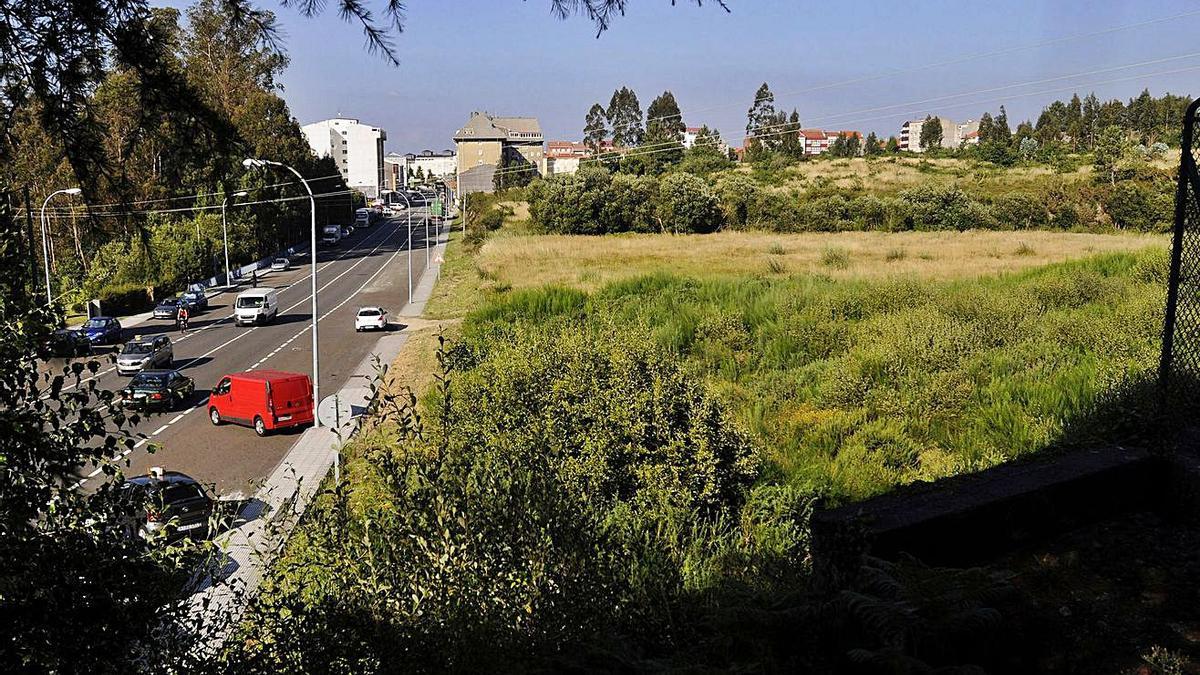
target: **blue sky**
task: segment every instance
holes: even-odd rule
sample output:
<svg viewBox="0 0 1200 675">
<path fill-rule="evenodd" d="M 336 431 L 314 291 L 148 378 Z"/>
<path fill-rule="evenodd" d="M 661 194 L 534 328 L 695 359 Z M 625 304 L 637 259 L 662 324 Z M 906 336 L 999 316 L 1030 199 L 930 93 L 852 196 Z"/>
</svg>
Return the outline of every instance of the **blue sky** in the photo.
<svg viewBox="0 0 1200 675">
<path fill-rule="evenodd" d="M 1200 94 L 1200 70 L 1161 75 L 1156 72 L 1200 66 L 1200 55 L 1120 70 L 1112 68 L 1200 52 L 1192 38 L 1200 26 L 1200 15 L 932 68 L 926 66 L 984 52 L 1012 48 L 1200 10 L 1196 2 L 1151 0 L 1103 2 L 1024 0 L 894 2 L 881 0 L 810 3 L 793 0 L 728 0 L 730 15 L 710 1 L 698 8 L 686 0 L 632 0 L 630 11 L 599 39 L 585 17 L 560 21 L 549 13 L 549 0 L 408 0 L 406 31 L 395 38 L 402 65 L 394 67 L 366 51 L 360 30 L 329 12 L 312 20 L 270 1 L 261 5 L 277 13 L 291 60 L 282 92 L 301 124 L 341 114 L 384 127 L 388 133 L 388 149 L 403 152 L 452 147 L 451 136 L 472 110 L 539 117 L 547 139 L 578 140 L 587 109 L 595 102 L 606 103 L 614 89 L 627 84 L 636 91 L 644 110 L 665 88 L 674 92 L 689 126 L 714 125 L 729 140 L 740 141 L 746 111 L 760 82 L 768 81 L 780 107 L 797 108 L 805 126 L 860 129 L 890 136 L 904 120 L 929 112 L 960 120 L 1006 105 L 1011 122 L 1035 116 L 1045 103 L 1076 90 L 1125 99 L 1141 91 Z M 877 108 L 1099 70 L 1107 72 L 926 103 Z"/>
</svg>

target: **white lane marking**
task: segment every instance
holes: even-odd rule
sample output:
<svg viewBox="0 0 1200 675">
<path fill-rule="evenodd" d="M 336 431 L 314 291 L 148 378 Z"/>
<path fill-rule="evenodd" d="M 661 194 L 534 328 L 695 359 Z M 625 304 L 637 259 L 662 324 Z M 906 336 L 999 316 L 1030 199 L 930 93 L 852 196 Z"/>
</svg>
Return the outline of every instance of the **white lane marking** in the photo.
<svg viewBox="0 0 1200 675">
<path fill-rule="evenodd" d="M 168 425 L 163 425 L 149 435 L 153 436 L 156 436 L 168 428 Z"/>
<path fill-rule="evenodd" d="M 135 449 L 140 447 L 146 443 L 147 443 L 148 439 L 143 438 L 133 445 Z"/>
<path fill-rule="evenodd" d="M 167 423 L 168 425 L 172 425 L 174 424 L 183 418 L 186 414 L 187 413 L 180 413 Z"/>
</svg>

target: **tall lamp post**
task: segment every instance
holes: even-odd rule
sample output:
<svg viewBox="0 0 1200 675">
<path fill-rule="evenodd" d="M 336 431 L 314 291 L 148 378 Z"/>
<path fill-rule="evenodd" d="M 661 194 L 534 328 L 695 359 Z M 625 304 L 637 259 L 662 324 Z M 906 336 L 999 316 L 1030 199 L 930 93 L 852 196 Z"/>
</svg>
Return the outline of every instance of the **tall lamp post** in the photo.
<svg viewBox="0 0 1200 675">
<path fill-rule="evenodd" d="M 317 233 L 315 197 L 309 184 L 299 172 L 291 166 L 275 161 L 253 158 L 248 158 L 243 161 L 243 166 L 247 168 L 264 168 L 270 166 L 288 170 L 299 179 L 304 186 L 310 198 L 311 216 L 310 248 L 311 306 L 312 358 L 312 379 L 314 402 L 314 407 L 320 404 L 319 389 L 318 312 L 317 285 Z M 314 427 L 321 426 L 319 418 L 314 414 Z"/>
<path fill-rule="evenodd" d="M 50 274 L 50 259 L 48 237 L 48 221 L 46 217 L 45 210 L 48 203 L 53 197 L 60 194 L 73 195 L 78 195 L 82 193 L 81 189 L 76 187 L 58 190 L 47 196 L 42 205 L 40 215 L 43 249 L 45 273 L 45 281 L 48 307 L 53 303 Z"/>
<path fill-rule="evenodd" d="M 229 258 L 228 236 L 227 231 L 226 210 L 230 196 L 236 198 L 245 197 L 248 195 L 247 191 L 239 191 L 227 196 L 223 199 L 221 212 L 222 218 L 222 227 L 224 251 L 224 258 L 226 275 L 225 279 L 226 283 L 225 285 L 228 290 L 232 285 L 231 272 Z"/>
</svg>

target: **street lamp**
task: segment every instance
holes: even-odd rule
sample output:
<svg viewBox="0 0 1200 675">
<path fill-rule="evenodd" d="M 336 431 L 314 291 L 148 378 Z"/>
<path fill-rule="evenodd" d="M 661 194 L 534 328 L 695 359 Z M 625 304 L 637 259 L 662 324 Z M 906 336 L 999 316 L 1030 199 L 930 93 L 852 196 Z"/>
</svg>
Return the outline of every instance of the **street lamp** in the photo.
<svg viewBox="0 0 1200 675">
<path fill-rule="evenodd" d="M 45 210 L 48 203 L 53 197 L 59 194 L 74 195 L 78 195 L 82 193 L 81 189 L 77 187 L 57 190 L 46 197 L 41 208 L 40 217 L 43 248 L 47 302 L 48 307 L 53 303 L 51 287 L 49 247 L 48 238 L 48 221 L 46 217 Z"/>
<path fill-rule="evenodd" d="M 260 169 L 270 166 L 288 170 L 297 177 L 304 186 L 310 198 L 311 216 L 310 248 L 311 282 L 311 313 L 312 349 L 312 378 L 314 405 L 320 405 L 319 388 L 318 314 L 317 283 L 317 233 L 315 197 L 309 184 L 299 172 L 291 166 L 275 161 L 253 158 L 248 158 L 243 161 L 243 166 L 249 169 Z M 314 414 L 314 427 L 321 426 L 320 420 Z"/>
<path fill-rule="evenodd" d="M 229 259 L 228 237 L 227 233 L 226 210 L 230 195 L 223 199 L 221 212 L 222 218 L 222 225 L 224 252 L 225 267 L 226 275 L 225 279 L 226 283 L 225 285 L 227 289 L 231 287 L 231 273 Z M 245 197 L 248 195 L 248 191 L 239 191 L 230 196 L 236 198 Z"/>
</svg>

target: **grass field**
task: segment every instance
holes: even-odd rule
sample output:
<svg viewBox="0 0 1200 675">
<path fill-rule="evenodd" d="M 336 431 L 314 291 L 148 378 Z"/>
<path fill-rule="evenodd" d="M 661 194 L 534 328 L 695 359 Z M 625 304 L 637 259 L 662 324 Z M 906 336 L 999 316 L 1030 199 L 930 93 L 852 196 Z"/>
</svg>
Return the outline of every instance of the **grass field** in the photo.
<svg viewBox="0 0 1200 675">
<path fill-rule="evenodd" d="M 1151 246 L 1165 247 L 1167 240 L 1163 235 L 1110 235 L 1039 231 L 1013 232 L 866 232 L 779 234 L 759 232 L 724 232 L 708 235 L 670 235 L 636 234 L 600 237 L 515 234 L 503 230 L 491 236 L 477 252 L 466 250 L 452 238 L 442 278 L 428 307 L 432 318 L 460 317 L 489 299 L 513 290 L 550 284 L 592 291 L 615 281 L 649 274 L 666 273 L 702 279 L 747 277 L 758 278 L 809 275 L 836 280 L 901 278 L 947 280 L 1015 272 L 1096 254 L 1138 250 Z"/>
</svg>

